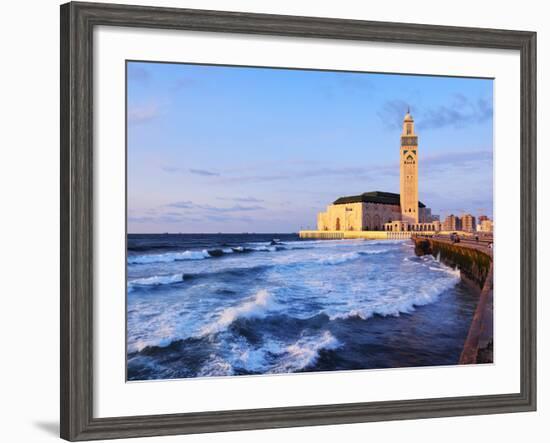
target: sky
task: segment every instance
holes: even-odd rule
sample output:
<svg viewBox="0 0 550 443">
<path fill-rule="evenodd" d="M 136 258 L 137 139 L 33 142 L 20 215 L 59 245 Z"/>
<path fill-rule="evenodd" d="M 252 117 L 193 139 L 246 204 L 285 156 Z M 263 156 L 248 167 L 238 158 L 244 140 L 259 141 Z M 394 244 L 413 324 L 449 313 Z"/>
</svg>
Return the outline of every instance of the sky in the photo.
<svg viewBox="0 0 550 443">
<path fill-rule="evenodd" d="M 493 199 L 493 80 L 487 79 L 244 67 L 213 66 L 169 63 L 127 62 L 127 161 L 128 233 L 204 233 L 229 232 L 283 233 L 316 228 L 316 215 L 338 197 L 372 191 L 399 192 L 399 146 L 403 118 L 409 106 L 414 119 L 419 146 L 419 199 L 443 219 L 448 214 L 492 215 Z"/>
</svg>

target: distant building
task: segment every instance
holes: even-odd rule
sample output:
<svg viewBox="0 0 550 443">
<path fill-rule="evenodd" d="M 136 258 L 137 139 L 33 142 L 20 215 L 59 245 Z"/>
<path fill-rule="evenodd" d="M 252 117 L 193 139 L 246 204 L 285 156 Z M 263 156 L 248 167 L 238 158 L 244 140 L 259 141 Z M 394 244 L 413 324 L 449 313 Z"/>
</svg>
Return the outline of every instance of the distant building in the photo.
<svg viewBox="0 0 550 443">
<path fill-rule="evenodd" d="M 440 221 L 433 222 L 431 210 L 418 200 L 418 138 L 414 130 L 414 120 L 408 111 L 404 118 L 400 147 L 400 194 L 379 191 L 367 192 L 357 195 L 341 197 L 328 206 L 326 211 L 318 214 L 317 221 L 317 231 L 377 231 L 381 230 L 390 231 L 440 231 Z"/>
<path fill-rule="evenodd" d="M 486 215 L 480 215 L 478 218 L 478 222 L 480 223 L 485 220 L 489 220 L 489 217 Z"/>
<path fill-rule="evenodd" d="M 493 225 L 493 221 L 489 219 L 485 219 L 481 221 L 479 225 L 479 231 L 484 232 L 492 233 L 493 231 L 494 226 Z"/>
<path fill-rule="evenodd" d="M 456 216 L 452 214 L 448 216 L 447 216 L 444 221 L 442 225 L 442 230 L 445 231 L 454 231 L 461 230 L 461 225 L 459 217 Z"/>
<path fill-rule="evenodd" d="M 470 214 L 465 214 L 461 216 L 461 226 L 462 230 L 468 232 L 472 232 L 476 231 L 476 221 L 475 217 Z"/>
</svg>

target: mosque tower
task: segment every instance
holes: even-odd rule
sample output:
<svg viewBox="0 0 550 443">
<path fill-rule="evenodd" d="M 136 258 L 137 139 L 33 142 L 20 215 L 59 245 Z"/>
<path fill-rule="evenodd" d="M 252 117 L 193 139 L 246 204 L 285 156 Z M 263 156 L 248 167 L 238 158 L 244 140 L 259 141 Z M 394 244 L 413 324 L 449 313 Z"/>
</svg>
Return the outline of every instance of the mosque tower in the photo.
<svg viewBox="0 0 550 443">
<path fill-rule="evenodd" d="M 418 223 L 419 219 L 418 190 L 418 138 L 414 130 L 414 121 L 410 113 L 409 108 L 404 118 L 401 138 L 400 157 L 400 203 L 402 220 L 409 223 Z"/>
</svg>

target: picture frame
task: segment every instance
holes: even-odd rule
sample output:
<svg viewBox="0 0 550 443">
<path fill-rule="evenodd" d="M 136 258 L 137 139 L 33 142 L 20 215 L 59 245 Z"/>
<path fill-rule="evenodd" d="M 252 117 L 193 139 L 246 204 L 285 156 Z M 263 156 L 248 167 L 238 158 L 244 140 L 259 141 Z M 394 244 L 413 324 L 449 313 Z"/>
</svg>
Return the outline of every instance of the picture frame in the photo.
<svg viewBox="0 0 550 443">
<path fill-rule="evenodd" d="M 536 410 L 536 33 L 532 32 L 306 17 L 73 2 L 61 5 L 61 118 L 61 183 L 60 208 L 61 228 L 60 361 L 61 437 L 70 441 L 245 430 L 470 415 L 532 411 Z M 521 324 L 520 377 L 520 393 L 339 404 L 329 404 L 262 409 L 200 412 L 99 418 L 94 416 L 94 363 L 93 347 L 94 325 L 93 287 L 94 277 L 93 219 L 94 215 L 93 132 L 93 29 L 99 26 L 106 26 L 265 35 L 274 36 L 445 46 L 451 47 L 507 49 L 519 52 L 521 69 L 520 91 L 521 139 L 520 147 L 521 217 L 520 236 L 521 286 L 519 295 Z"/>
</svg>

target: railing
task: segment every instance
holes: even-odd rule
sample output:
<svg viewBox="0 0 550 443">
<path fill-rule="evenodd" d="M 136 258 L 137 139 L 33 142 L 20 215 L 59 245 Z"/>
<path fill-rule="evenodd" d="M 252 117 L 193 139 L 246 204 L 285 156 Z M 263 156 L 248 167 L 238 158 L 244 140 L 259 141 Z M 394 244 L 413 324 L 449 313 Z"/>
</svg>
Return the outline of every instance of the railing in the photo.
<svg viewBox="0 0 550 443">
<path fill-rule="evenodd" d="M 344 239 L 344 232 L 342 231 L 300 231 L 300 238 L 319 239 Z"/>
<path fill-rule="evenodd" d="M 461 244 L 479 249 L 492 249 L 493 243 L 493 237 L 485 236 L 479 237 L 476 241 L 475 237 L 470 236 L 466 236 L 458 235 L 458 242 L 454 242 L 449 235 L 440 234 L 420 233 L 414 233 L 410 238 L 430 238 L 436 241 L 441 241 L 446 243 Z"/>
<path fill-rule="evenodd" d="M 388 240 L 389 239 L 407 239 L 411 238 L 412 233 L 409 231 L 386 231 Z"/>
</svg>

